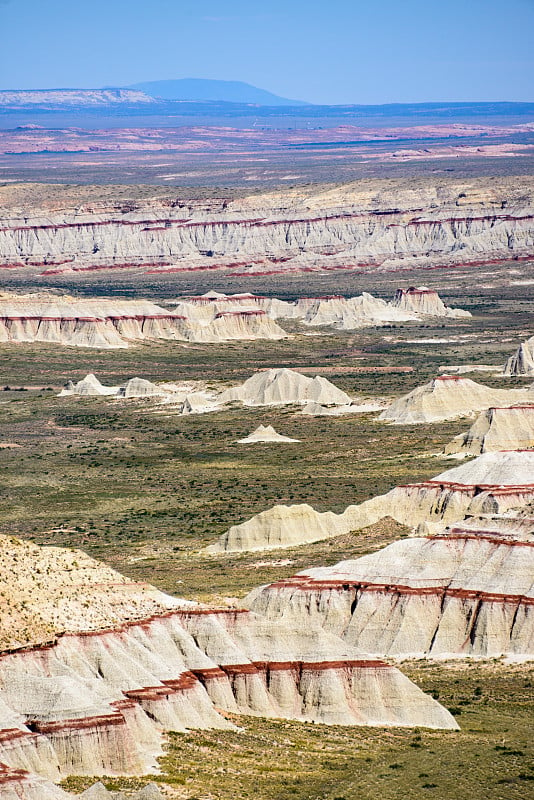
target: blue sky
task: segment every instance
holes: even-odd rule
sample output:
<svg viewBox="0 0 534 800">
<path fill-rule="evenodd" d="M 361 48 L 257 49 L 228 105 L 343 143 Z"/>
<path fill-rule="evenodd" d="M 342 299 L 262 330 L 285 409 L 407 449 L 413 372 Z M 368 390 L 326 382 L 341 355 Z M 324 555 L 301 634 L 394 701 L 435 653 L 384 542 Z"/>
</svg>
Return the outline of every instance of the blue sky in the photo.
<svg viewBox="0 0 534 800">
<path fill-rule="evenodd" d="M 0 0 L 0 88 L 29 88 L 121 86 L 148 80 L 192 77 L 242 80 L 286 97 L 321 103 L 384 103 L 388 102 L 534 100 L 534 0 L 335 0 L 212 0 Z"/>
</svg>

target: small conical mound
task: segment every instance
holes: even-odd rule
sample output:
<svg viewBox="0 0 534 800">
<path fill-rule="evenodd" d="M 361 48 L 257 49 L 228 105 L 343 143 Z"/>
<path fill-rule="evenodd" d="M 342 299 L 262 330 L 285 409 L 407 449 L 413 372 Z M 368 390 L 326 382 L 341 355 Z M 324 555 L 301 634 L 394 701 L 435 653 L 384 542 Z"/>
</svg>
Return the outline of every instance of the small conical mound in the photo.
<svg viewBox="0 0 534 800">
<path fill-rule="evenodd" d="M 238 443 L 246 444 L 263 443 L 294 443 L 299 441 L 299 440 L 278 434 L 272 426 L 268 426 L 260 425 L 256 430 L 243 439 L 238 440 Z"/>
</svg>

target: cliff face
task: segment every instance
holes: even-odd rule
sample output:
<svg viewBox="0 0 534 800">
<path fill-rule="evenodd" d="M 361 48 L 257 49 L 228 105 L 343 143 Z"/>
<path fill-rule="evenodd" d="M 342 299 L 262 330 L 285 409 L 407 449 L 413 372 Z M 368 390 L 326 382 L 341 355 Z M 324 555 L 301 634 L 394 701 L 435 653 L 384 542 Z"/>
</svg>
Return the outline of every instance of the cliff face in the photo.
<svg viewBox="0 0 534 800">
<path fill-rule="evenodd" d="M 0 712 L 0 761 L 14 769 L 24 768 L 53 780 L 65 774 L 142 774 L 154 768 L 156 757 L 162 753 L 162 731 L 195 728 L 232 728 L 220 711 L 346 725 L 356 724 L 455 727 L 451 715 L 391 666 L 365 657 L 352 657 L 349 649 L 327 634 L 316 633 L 313 638 L 295 628 L 278 626 L 247 612 L 194 609 L 174 611 L 107 631 L 65 635 L 51 645 L 5 654 L 0 657 L 0 694 L 5 700 Z"/>
<path fill-rule="evenodd" d="M 231 201 L 159 206 L 149 203 L 146 207 L 79 210 L 74 209 L 43 216 L 8 213 L 0 231 L 0 257 L 6 265 L 52 266 L 55 273 L 67 269 L 154 265 L 159 269 L 232 267 L 242 271 L 282 271 L 293 269 L 358 267 L 374 268 L 387 260 L 394 263 L 407 258 L 421 260 L 422 264 L 466 262 L 531 254 L 534 248 L 534 203 L 528 186 L 511 187 L 497 184 L 482 194 L 473 187 L 429 187 L 416 197 L 404 184 L 380 186 L 373 192 L 354 183 L 329 191 L 305 190 L 254 196 Z"/>
<path fill-rule="evenodd" d="M 153 98 L 141 91 L 128 89 L 100 89 L 92 90 L 70 89 L 57 89 L 55 90 L 6 90 L 0 91 L 0 107 L 8 109 L 44 107 L 51 107 L 56 109 L 73 107 L 99 107 L 135 104 L 150 104 L 155 102 Z"/>
<path fill-rule="evenodd" d="M 265 338 L 272 339 L 283 339 L 287 333 L 262 309 L 243 309 L 217 313 L 208 318 L 198 319 L 172 312 L 148 301 L 80 300 L 67 296 L 59 297 L 43 294 L 13 295 L 0 293 L 0 342 L 43 342 L 91 348 L 127 348 L 130 341 L 160 339 L 212 343 L 221 341 Z M 196 311 L 195 306 L 189 306 L 189 311 Z"/>
<path fill-rule="evenodd" d="M 485 452 L 534 448 L 534 405 L 530 406 L 514 406 L 507 408 L 490 408 L 482 412 L 468 431 L 455 437 L 445 448 L 445 453 L 463 453 L 473 455 L 478 455 Z"/>
<path fill-rule="evenodd" d="M 393 305 L 398 308 L 407 312 L 417 313 L 422 315 L 435 316 L 443 316 L 453 318 L 462 318 L 471 316 L 469 313 L 461 309 L 450 308 L 444 304 L 436 291 L 423 287 L 410 287 L 408 290 L 398 289 L 393 300 Z"/>
<path fill-rule="evenodd" d="M 517 658 L 531 658 L 534 652 L 534 629 L 532 624 L 534 599 L 532 572 L 534 557 L 534 529 L 531 524 L 528 541 L 516 539 L 495 529 L 490 531 L 456 528 L 445 531 L 443 535 L 395 542 L 384 549 L 354 561 L 342 562 L 334 567 L 313 569 L 255 592 L 249 598 L 250 607 L 271 620 L 311 627 L 318 625 L 359 649 L 379 656 L 440 658 L 474 656 L 487 658 L 505 655 Z"/>
<path fill-rule="evenodd" d="M 534 336 L 528 339 L 520 345 L 517 351 L 508 360 L 504 368 L 504 374 L 510 376 L 527 376 L 534 375 Z"/>
</svg>

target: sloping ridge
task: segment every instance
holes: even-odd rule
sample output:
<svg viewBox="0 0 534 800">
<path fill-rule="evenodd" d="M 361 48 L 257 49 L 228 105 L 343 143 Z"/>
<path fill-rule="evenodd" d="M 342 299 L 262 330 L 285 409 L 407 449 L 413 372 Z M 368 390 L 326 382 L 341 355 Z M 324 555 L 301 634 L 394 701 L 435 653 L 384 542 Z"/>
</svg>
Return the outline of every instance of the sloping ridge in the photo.
<svg viewBox="0 0 534 800">
<path fill-rule="evenodd" d="M 425 482 L 398 486 L 387 493 L 347 507 L 343 513 L 318 512 L 307 504 L 289 506 L 279 505 L 260 513 L 243 523 L 233 526 L 206 550 L 211 553 L 233 552 L 291 547 L 333 537 L 363 528 L 389 516 L 402 524 L 414 527 L 423 524 L 429 528 L 442 523 L 450 524 L 462 520 L 468 515 L 487 513 L 496 514 L 523 507 L 534 501 L 534 451 L 488 452 L 460 466 L 446 471 Z"/>
<path fill-rule="evenodd" d="M 468 431 L 455 437 L 445 448 L 445 454 L 465 453 L 471 455 L 478 455 L 482 453 L 493 451 L 534 448 L 534 405 L 530 406 L 513 406 L 505 408 L 491 408 L 481 413 Z"/>
<path fill-rule="evenodd" d="M 307 105 L 302 101 L 287 99 L 242 81 L 234 81 L 192 78 L 170 80 L 150 81 L 133 84 L 128 88 L 142 91 L 154 98 L 159 98 L 167 100 L 228 102 L 254 104 L 272 106 L 284 106 Z"/>
<path fill-rule="evenodd" d="M 416 424 L 450 420 L 484 410 L 492 406 L 505 406 L 526 403 L 534 403 L 534 389 L 531 387 L 523 389 L 500 389 L 486 386 L 467 378 L 449 375 L 442 375 L 415 389 L 395 401 L 378 416 L 380 420 L 397 424 Z"/>
</svg>

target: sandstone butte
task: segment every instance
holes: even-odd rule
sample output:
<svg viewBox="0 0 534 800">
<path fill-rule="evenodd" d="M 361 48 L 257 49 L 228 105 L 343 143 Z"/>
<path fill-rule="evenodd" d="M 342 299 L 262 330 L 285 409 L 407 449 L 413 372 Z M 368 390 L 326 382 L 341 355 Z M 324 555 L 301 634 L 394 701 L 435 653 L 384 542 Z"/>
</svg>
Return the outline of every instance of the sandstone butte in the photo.
<svg viewBox="0 0 534 800">
<path fill-rule="evenodd" d="M 256 515 L 249 520 L 231 527 L 213 544 L 206 548 L 207 553 L 216 553 L 265 550 L 301 545 L 355 531 L 389 517 L 412 528 L 423 524 L 428 530 L 442 523 L 450 524 L 462 521 L 466 516 L 484 513 L 502 513 L 521 508 L 534 501 L 534 451 L 487 452 L 475 459 L 440 474 L 425 482 L 397 486 L 387 493 L 350 506 L 342 513 L 318 512 L 307 504 L 279 505 Z"/>
<path fill-rule="evenodd" d="M 445 454 L 452 454 L 478 455 L 485 452 L 534 448 L 534 405 L 529 406 L 513 406 L 502 408 L 490 408 L 480 414 L 468 431 L 457 436 L 445 447 Z"/>
<path fill-rule="evenodd" d="M 369 271 L 385 265 L 389 269 L 404 266 L 407 260 L 419 267 L 453 264 L 472 265 L 532 256 L 534 241 L 534 204 L 530 177 L 505 178 L 450 180 L 418 180 L 408 185 L 404 179 L 361 181 L 324 188 L 311 186 L 257 194 L 247 197 L 203 200 L 157 199 L 87 203 L 81 207 L 55 202 L 53 207 L 34 208 L 29 216 L 26 209 L 13 207 L 8 190 L 1 193 L 3 225 L 0 229 L 0 262 L 3 266 L 50 273 L 98 269 L 133 268 L 159 271 L 187 269 L 228 269 L 235 275 L 326 269 L 357 269 Z"/>
<path fill-rule="evenodd" d="M 450 420 L 485 410 L 492 406 L 509 406 L 525 403 L 534 405 L 534 386 L 517 389 L 499 389 L 487 386 L 457 375 L 443 375 L 433 379 L 428 383 L 413 390 L 395 401 L 379 415 L 379 420 L 397 424 L 419 424 Z"/>
<path fill-rule="evenodd" d="M 79 551 L 37 546 L 4 536 L 0 538 L 0 574 L 4 595 L 1 623 L 0 684 L 0 792 L 18 800 L 55 800 L 66 796 L 53 786 L 64 775 L 139 775 L 155 769 L 165 730 L 184 731 L 190 728 L 234 728 L 221 711 L 340 725 L 410 726 L 456 729 L 455 720 L 437 701 L 422 692 L 396 668 L 380 660 L 367 658 L 330 633 L 276 624 L 248 610 L 210 608 L 173 598 L 147 585 L 136 584 Z"/>
</svg>

